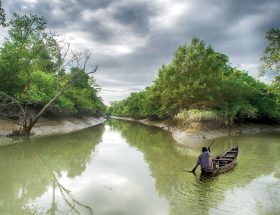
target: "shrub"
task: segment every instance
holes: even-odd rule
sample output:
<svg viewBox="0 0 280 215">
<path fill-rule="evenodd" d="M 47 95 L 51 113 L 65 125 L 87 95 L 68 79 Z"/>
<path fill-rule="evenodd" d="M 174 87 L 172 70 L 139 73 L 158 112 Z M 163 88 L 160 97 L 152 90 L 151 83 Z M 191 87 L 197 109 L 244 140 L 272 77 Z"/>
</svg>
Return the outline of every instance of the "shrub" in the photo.
<svg viewBox="0 0 280 215">
<path fill-rule="evenodd" d="M 191 109 L 189 110 L 185 110 L 176 115 L 175 118 L 186 122 L 199 122 L 216 121 L 220 121 L 221 119 L 221 117 L 217 111 L 211 110 L 203 110 L 195 109 Z"/>
</svg>

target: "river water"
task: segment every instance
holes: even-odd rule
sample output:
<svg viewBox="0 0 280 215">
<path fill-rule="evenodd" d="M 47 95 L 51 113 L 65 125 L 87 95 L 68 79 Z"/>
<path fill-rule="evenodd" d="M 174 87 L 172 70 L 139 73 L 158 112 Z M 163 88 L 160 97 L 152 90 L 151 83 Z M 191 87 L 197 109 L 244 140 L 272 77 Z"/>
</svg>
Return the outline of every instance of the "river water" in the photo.
<svg viewBox="0 0 280 215">
<path fill-rule="evenodd" d="M 234 145 L 239 145 L 240 153 L 238 159 L 238 163 L 233 170 L 212 179 L 204 179 L 187 172 L 194 166 L 202 145 L 208 145 L 209 141 L 191 147 L 178 145 L 172 138 L 171 134 L 158 128 L 145 126 L 137 123 L 111 120 L 104 124 L 88 129 L 68 134 L 18 139 L 12 140 L 17 143 L 0 147 L 0 214 L 7 215 L 36 214 L 68 214 L 157 215 L 172 214 L 176 215 L 195 214 L 199 215 L 210 214 L 266 215 L 271 214 L 280 215 L 280 134 L 262 134 L 223 138 L 217 139 L 212 147 L 212 154 L 216 155 Z M 1 138 L 0 144 L 7 139 Z"/>
</svg>

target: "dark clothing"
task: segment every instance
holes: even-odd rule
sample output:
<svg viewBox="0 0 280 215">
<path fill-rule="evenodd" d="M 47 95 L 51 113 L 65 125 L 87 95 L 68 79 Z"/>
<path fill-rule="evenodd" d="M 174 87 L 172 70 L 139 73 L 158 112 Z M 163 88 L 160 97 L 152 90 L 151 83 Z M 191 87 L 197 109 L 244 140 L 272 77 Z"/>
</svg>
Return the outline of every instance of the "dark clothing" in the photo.
<svg viewBox="0 0 280 215">
<path fill-rule="evenodd" d="M 202 176 L 207 176 L 205 177 L 209 176 L 212 176 L 213 173 L 208 170 L 209 171 L 202 170 L 201 173 Z"/>
<path fill-rule="evenodd" d="M 212 168 L 213 170 L 213 165 L 211 157 L 211 153 L 209 151 L 205 151 L 207 152 L 204 152 L 200 155 L 198 159 L 197 164 L 201 166 L 201 170 L 206 171 L 211 171 Z"/>
</svg>

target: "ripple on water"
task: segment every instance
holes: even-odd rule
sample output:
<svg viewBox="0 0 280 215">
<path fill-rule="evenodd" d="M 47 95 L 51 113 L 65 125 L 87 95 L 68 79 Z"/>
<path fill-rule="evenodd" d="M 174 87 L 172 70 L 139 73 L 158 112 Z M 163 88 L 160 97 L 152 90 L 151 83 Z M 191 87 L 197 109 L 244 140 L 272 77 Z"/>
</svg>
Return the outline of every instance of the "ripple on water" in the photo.
<svg viewBox="0 0 280 215">
<path fill-rule="evenodd" d="M 201 180 L 199 174 L 195 176 L 185 171 L 193 168 L 200 151 L 200 147 L 196 148 L 175 145 L 170 135 L 162 130 L 131 123 L 116 121 L 105 126 L 101 126 L 70 134 L 28 139 L 25 144 L 16 144 L 0 148 L 0 164 L 2 175 L 0 175 L 0 214 L 35 214 L 31 211 L 41 211 L 45 215 L 50 208 L 54 211 L 59 208 L 60 214 L 76 214 L 69 212 L 70 208 L 63 198 L 51 173 L 55 173 L 58 182 L 71 192 L 68 200 L 76 200 L 83 204 L 91 207 L 95 214 L 103 215 L 111 214 L 156 215 L 160 214 L 181 215 L 201 215 L 226 214 L 257 215 L 280 214 L 280 164 L 279 159 L 280 139 L 279 135 L 231 137 L 216 140 L 213 149 L 213 155 L 219 154 L 233 145 L 239 145 L 240 151 L 237 165 L 229 172 L 207 180 Z M 44 162 L 45 167 L 39 162 L 38 157 Z M 86 214 L 79 206 L 80 214 Z"/>
<path fill-rule="evenodd" d="M 238 187 L 224 192 L 224 200 L 220 202 L 217 206 L 209 209 L 209 214 L 212 215 L 223 214 L 227 213 L 235 215 L 240 215 L 244 214 L 248 215 L 265 214 L 280 214 L 280 180 L 272 174 L 268 175 L 264 175 L 254 179 L 248 184 L 242 187 Z"/>
</svg>

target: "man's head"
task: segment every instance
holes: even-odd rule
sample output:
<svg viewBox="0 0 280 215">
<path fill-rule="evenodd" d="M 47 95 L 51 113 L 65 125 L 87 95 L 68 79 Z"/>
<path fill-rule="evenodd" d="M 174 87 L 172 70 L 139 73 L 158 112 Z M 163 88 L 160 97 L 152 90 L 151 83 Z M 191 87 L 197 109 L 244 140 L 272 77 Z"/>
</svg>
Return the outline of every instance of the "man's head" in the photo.
<svg viewBox="0 0 280 215">
<path fill-rule="evenodd" d="M 203 147 L 202 150 L 202 152 L 207 152 L 208 151 L 206 147 Z"/>
</svg>

